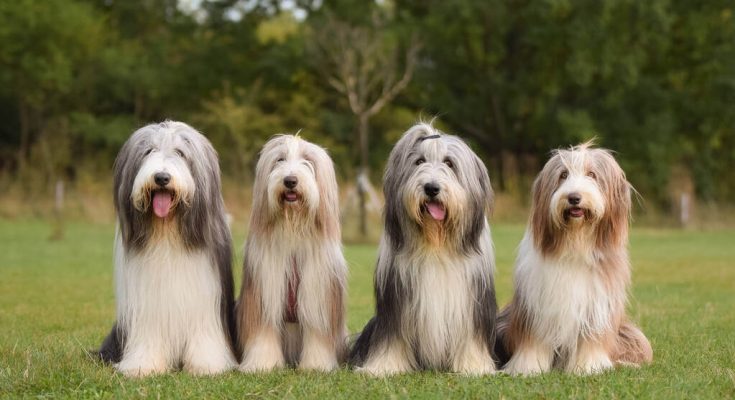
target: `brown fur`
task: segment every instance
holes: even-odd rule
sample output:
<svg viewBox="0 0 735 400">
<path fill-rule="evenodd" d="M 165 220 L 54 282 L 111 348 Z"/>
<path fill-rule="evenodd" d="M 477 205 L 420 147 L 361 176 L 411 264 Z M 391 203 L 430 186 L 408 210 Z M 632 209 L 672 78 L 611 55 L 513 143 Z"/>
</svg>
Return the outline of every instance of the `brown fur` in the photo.
<svg viewBox="0 0 735 400">
<path fill-rule="evenodd" d="M 614 303 L 610 324 L 612 331 L 597 338 L 580 338 L 601 343 L 608 352 L 612 361 L 617 364 L 638 364 L 652 362 L 651 345 L 641 331 L 625 318 L 625 310 L 627 291 L 630 281 L 630 265 L 627 252 L 628 232 L 632 189 L 623 171 L 608 150 L 593 148 L 591 142 L 570 149 L 555 151 L 534 182 L 532 192 L 533 202 L 529 222 L 536 249 L 545 257 L 555 257 L 565 251 L 570 251 L 569 247 L 584 226 L 573 229 L 555 223 L 550 212 L 552 198 L 561 182 L 560 176 L 567 167 L 566 157 L 571 157 L 573 152 L 586 152 L 586 170 L 594 173 L 601 191 L 605 197 L 605 209 L 597 221 L 584 221 L 586 225 L 593 224 L 594 250 L 600 264 L 599 268 Z M 517 292 L 510 304 L 499 314 L 497 323 L 498 343 L 496 350 L 501 356 L 501 361 L 506 362 L 530 337 L 530 316 L 521 303 Z"/>
<path fill-rule="evenodd" d="M 344 318 L 345 314 L 345 303 L 344 299 L 345 295 L 344 283 L 336 279 L 333 279 L 331 288 L 330 299 L 328 303 L 330 307 L 330 330 L 329 334 L 334 346 L 337 350 L 337 357 L 340 363 L 346 361 L 347 351 L 347 344 L 345 340 L 345 322 Z"/>
<path fill-rule="evenodd" d="M 611 351 L 613 361 L 618 364 L 633 364 L 637 365 L 652 362 L 653 358 L 653 351 L 649 341 L 640 329 L 628 321 L 623 321 L 619 329 L 614 348 Z"/>
<path fill-rule="evenodd" d="M 260 291 L 260 287 L 254 283 L 249 271 L 245 268 L 240 298 L 236 306 L 236 316 L 239 348 L 238 349 L 238 355 L 241 355 L 249 340 L 261 328 L 261 310 L 262 304 Z"/>
</svg>

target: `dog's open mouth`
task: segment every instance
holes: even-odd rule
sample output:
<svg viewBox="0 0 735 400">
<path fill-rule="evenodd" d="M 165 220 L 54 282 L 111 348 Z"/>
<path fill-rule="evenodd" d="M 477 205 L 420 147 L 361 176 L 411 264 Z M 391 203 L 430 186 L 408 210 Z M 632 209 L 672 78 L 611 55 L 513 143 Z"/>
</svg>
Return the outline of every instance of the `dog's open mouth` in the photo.
<svg viewBox="0 0 735 400">
<path fill-rule="evenodd" d="M 172 192 L 168 190 L 155 190 L 152 195 L 152 205 L 153 211 L 156 216 L 160 218 L 166 218 L 170 213 L 172 208 L 173 202 L 174 197 Z"/>
<path fill-rule="evenodd" d="M 281 199 L 287 203 L 293 203 L 298 201 L 300 196 L 297 192 L 292 190 L 289 190 L 284 192 Z"/>
<path fill-rule="evenodd" d="M 436 201 L 429 201 L 424 204 L 423 208 L 434 220 L 439 221 L 443 221 L 446 217 L 446 209 L 444 205 L 440 202 Z"/>
<path fill-rule="evenodd" d="M 567 217 L 576 218 L 583 218 L 585 215 L 585 209 L 581 207 L 578 207 L 574 206 L 576 207 L 571 207 L 565 210 L 565 213 Z"/>
</svg>

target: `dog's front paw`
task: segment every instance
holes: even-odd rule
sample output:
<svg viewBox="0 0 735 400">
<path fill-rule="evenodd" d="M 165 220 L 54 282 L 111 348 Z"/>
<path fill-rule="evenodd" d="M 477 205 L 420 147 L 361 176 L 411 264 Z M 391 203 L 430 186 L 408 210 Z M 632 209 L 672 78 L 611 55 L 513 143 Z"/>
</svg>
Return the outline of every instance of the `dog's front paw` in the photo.
<svg viewBox="0 0 735 400">
<path fill-rule="evenodd" d="M 214 375 L 223 373 L 233 369 L 236 365 L 232 360 L 225 358 L 218 360 L 207 360 L 203 361 L 199 360 L 191 361 L 183 367 L 185 371 L 193 375 Z"/>
<path fill-rule="evenodd" d="M 167 372 L 167 368 L 163 362 L 157 362 L 149 360 L 145 361 L 128 360 L 124 360 L 114 366 L 117 371 L 127 377 L 132 378 L 142 378 L 148 376 L 160 374 Z"/>
<path fill-rule="evenodd" d="M 356 372 L 368 375 L 375 377 L 384 377 L 396 375 L 408 372 L 410 371 L 408 369 L 398 368 L 387 366 L 364 366 L 355 368 Z"/>
<path fill-rule="evenodd" d="M 247 357 L 238 367 L 238 371 L 245 373 L 251 373 L 266 372 L 285 367 L 285 361 L 282 356 L 280 357 L 267 357 L 264 356 L 260 357 Z"/>
<path fill-rule="evenodd" d="M 549 368 L 545 368 L 545 364 L 541 360 L 524 357 L 513 357 L 505 366 L 501 372 L 514 376 L 522 376 L 529 377 L 539 375 L 545 372 L 548 372 Z"/>
<path fill-rule="evenodd" d="M 579 360 L 573 368 L 573 373 L 580 375 L 590 375 L 599 374 L 613 368 L 613 364 L 611 360 L 606 355 L 602 355 L 594 358 L 590 358 L 583 360 Z"/>
</svg>

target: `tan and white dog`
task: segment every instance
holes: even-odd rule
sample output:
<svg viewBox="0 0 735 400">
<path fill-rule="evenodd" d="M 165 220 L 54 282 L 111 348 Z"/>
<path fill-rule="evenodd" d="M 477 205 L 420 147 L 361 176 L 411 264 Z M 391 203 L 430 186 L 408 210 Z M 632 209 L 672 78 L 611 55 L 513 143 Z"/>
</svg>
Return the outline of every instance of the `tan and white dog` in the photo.
<svg viewBox="0 0 735 400">
<path fill-rule="evenodd" d="M 643 333 L 626 318 L 627 291 L 630 283 L 630 263 L 627 248 L 632 189 L 623 171 L 609 151 L 585 143 L 567 150 L 556 150 L 534 182 L 532 211 L 528 228 L 520 245 L 515 272 L 515 293 L 512 301 L 499 315 L 497 353 L 508 362 L 504 368 L 507 373 L 529 375 L 545 372 L 557 368 L 580 374 L 599 373 L 618 364 L 640 364 L 652 361 L 652 348 Z"/>
<path fill-rule="evenodd" d="M 267 142 L 260 154 L 253 191 L 253 205 L 245 251 L 242 290 L 236 309 L 238 340 L 243 353 L 239 369 L 244 372 L 266 371 L 290 364 L 300 368 L 327 371 L 337 368 L 345 353 L 346 333 L 344 313 L 347 267 L 342 253 L 337 184 L 332 161 L 325 150 L 296 136 L 279 135 Z"/>
</svg>

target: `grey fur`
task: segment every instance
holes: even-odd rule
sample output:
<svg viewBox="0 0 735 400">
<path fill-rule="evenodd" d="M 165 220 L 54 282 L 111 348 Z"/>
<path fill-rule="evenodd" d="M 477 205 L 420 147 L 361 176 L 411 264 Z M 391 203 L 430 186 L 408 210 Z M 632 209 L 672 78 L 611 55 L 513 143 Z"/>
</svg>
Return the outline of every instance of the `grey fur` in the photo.
<svg viewBox="0 0 735 400">
<path fill-rule="evenodd" d="M 122 147 L 114 163 L 114 176 L 113 197 L 121 238 L 126 252 L 136 252 L 152 245 L 152 212 L 149 206 L 143 212 L 134 206 L 132 195 L 134 181 L 139 170 L 151 150 L 166 152 L 168 157 L 178 157 L 183 159 L 193 179 L 195 190 L 189 200 L 178 202 L 176 215 L 180 236 L 188 249 L 205 249 L 211 257 L 212 265 L 216 265 L 221 287 L 220 316 L 229 344 L 233 348 L 234 329 L 233 312 L 233 290 L 231 236 L 226 220 L 225 206 L 221 193 L 221 181 L 217 154 L 208 139 L 188 125 L 181 122 L 166 121 L 161 123 L 147 125 L 135 131 Z M 121 360 L 126 334 L 117 322 L 98 352 L 102 359 L 109 362 L 117 362 Z"/>
</svg>

